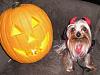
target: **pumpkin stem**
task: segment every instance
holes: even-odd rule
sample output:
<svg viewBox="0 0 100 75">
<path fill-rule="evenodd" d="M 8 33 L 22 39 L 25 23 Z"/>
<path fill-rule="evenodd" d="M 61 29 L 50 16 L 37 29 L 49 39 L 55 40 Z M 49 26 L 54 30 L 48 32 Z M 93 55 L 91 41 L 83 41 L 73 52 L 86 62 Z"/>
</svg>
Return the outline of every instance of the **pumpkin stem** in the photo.
<svg viewBox="0 0 100 75">
<path fill-rule="evenodd" d="M 12 6 L 12 8 L 16 8 L 16 7 L 20 6 L 21 2 L 15 2 Z"/>
</svg>

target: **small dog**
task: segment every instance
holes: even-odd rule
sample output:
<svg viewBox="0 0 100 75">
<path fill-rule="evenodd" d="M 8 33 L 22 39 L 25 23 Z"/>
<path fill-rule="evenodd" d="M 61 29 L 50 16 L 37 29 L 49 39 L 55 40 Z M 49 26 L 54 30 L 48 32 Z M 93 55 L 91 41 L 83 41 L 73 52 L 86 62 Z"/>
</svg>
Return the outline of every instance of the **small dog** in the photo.
<svg viewBox="0 0 100 75">
<path fill-rule="evenodd" d="M 57 53 L 59 54 L 63 54 L 63 59 L 62 57 L 63 61 L 64 65 L 65 65 L 66 71 L 70 72 L 73 71 L 74 67 L 74 63 L 80 60 L 82 60 L 82 63 L 84 60 L 84 68 L 86 68 L 90 70 L 95 70 L 94 64 L 93 63 L 92 58 L 90 54 L 90 52 L 92 44 L 92 39 L 90 27 L 91 23 L 90 19 L 88 17 L 84 17 L 78 20 L 77 21 L 77 17 L 73 17 L 70 21 L 70 24 L 66 27 L 63 35 L 65 39 L 65 41 L 59 48 L 58 50 L 57 48 Z M 66 50 L 64 53 L 62 52 L 65 50 Z M 66 49 L 67 47 L 68 49 L 67 51 Z"/>
</svg>

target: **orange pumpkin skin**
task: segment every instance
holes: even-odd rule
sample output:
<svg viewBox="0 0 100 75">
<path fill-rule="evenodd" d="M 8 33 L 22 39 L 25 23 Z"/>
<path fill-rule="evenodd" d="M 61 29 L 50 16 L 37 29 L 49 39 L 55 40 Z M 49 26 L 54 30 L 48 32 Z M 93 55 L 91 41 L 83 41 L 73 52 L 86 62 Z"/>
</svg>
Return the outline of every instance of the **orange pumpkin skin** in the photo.
<svg viewBox="0 0 100 75">
<path fill-rule="evenodd" d="M 5 51 L 12 59 L 17 61 L 21 63 L 32 63 L 38 61 L 48 54 L 48 52 L 49 52 L 52 45 L 53 35 L 52 26 L 50 21 L 46 13 L 40 8 L 32 4 L 21 4 L 20 6 L 13 8 L 11 8 L 7 10 L 1 14 L 0 25 L 0 31 L 1 39 L 1 43 Z"/>
</svg>

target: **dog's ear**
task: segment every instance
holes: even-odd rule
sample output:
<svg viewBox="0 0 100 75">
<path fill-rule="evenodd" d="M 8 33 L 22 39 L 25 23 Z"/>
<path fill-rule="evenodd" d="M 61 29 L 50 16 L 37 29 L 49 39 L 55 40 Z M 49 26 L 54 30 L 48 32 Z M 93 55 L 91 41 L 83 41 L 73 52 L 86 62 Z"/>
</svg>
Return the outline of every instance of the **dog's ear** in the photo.
<svg viewBox="0 0 100 75">
<path fill-rule="evenodd" d="M 67 40 L 67 27 L 65 27 L 61 36 L 62 40 Z"/>
<path fill-rule="evenodd" d="M 71 19 L 70 20 L 70 24 L 74 24 L 78 18 L 79 17 L 75 16 Z"/>
<path fill-rule="evenodd" d="M 85 15 L 82 19 L 86 21 L 89 26 L 91 26 L 91 20 L 86 16 Z"/>
</svg>

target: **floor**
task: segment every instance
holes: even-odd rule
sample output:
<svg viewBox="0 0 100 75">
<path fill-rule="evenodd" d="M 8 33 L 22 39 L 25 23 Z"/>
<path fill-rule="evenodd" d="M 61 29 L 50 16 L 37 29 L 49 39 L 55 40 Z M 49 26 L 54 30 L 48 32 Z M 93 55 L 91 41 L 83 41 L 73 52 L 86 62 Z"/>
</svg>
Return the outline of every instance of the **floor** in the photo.
<svg viewBox="0 0 100 75">
<path fill-rule="evenodd" d="M 55 46 L 58 45 L 59 41 L 54 41 L 52 50 L 51 51 L 46 57 L 38 62 L 30 64 L 21 64 L 12 60 L 9 62 L 5 70 L 1 73 L 0 74 L 1 75 L 100 75 L 99 72 L 100 74 L 100 63 L 99 65 L 100 59 L 100 55 L 99 48 L 100 50 L 100 45 L 97 41 L 96 44 L 96 46 L 95 44 L 94 49 L 92 53 L 94 61 L 97 67 L 97 70 L 93 72 L 84 72 L 84 74 L 82 70 L 76 63 L 75 67 L 75 71 L 74 71 L 70 73 L 66 72 L 62 63 L 60 60 L 60 59 L 58 55 L 55 50 Z M 61 40 L 60 43 L 62 42 Z"/>
</svg>

